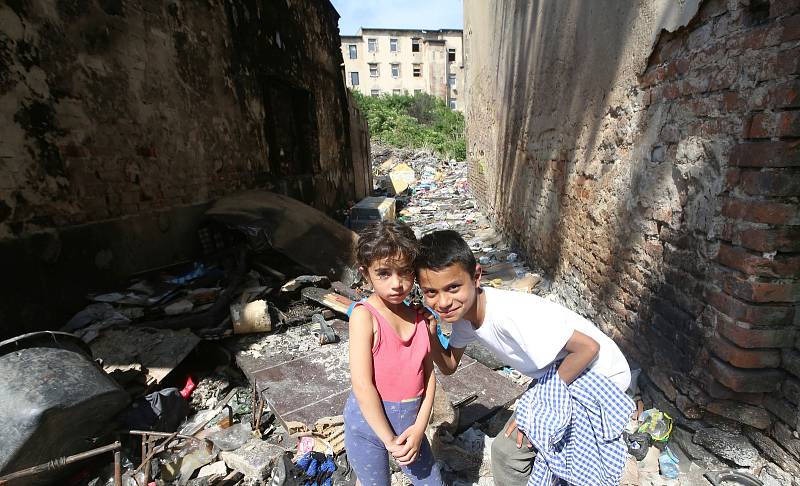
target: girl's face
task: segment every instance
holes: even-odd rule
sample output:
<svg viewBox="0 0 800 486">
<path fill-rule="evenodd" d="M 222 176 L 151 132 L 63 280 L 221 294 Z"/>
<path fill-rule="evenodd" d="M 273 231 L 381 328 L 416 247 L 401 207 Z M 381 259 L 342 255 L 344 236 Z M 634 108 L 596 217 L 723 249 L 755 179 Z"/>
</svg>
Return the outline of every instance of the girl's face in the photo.
<svg viewBox="0 0 800 486">
<path fill-rule="evenodd" d="M 401 258 L 386 258 L 374 261 L 370 265 L 366 270 L 365 274 L 378 296 L 385 301 L 394 304 L 398 304 L 402 303 L 412 290 L 414 282 L 414 272 L 410 263 Z"/>
</svg>

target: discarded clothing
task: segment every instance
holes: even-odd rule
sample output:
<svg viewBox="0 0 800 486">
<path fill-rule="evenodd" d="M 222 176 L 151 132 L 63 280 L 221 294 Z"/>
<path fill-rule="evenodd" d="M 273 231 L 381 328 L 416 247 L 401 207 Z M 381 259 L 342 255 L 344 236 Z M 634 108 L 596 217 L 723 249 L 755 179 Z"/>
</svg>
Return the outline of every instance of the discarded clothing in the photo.
<svg viewBox="0 0 800 486">
<path fill-rule="evenodd" d="M 126 426 L 132 429 L 151 430 L 165 432 L 173 432 L 189 413 L 189 405 L 186 399 L 181 395 L 181 391 L 176 388 L 165 388 L 137 400 L 125 414 L 124 419 Z"/>
<path fill-rule="evenodd" d="M 569 387 L 557 375 L 557 365 L 553 364 L 539 380 L 538 384 L 523 394 L 517 405 L 516 417 L 518 425 L 538 451 L 528 485 L 539 486 L 558 484 L 609 486 L 618 485 L 623 472 L 627 456 L 627 449 L 621 435 L 635 407 L 632 400 L 606 377 L 589 370 L 584 371 Z"/>
</svg>

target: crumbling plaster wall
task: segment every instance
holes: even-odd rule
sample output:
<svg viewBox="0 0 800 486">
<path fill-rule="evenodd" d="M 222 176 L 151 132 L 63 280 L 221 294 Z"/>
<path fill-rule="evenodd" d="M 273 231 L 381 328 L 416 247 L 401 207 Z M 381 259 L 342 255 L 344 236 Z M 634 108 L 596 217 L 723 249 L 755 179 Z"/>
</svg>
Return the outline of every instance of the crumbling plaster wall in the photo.
<svg viewBox="0 0 800 486">
<path fill-rule="evenodd" d="M 798 60 L 800 56 L 800 7 L 796 1 L 737 0 L 622 2 L 497 1 L 465 0 L 465 49 L 467 72 L 467 134 L 471 186 L 488 214 L 508 236 L 552 277 L 563 301 L 593 319 L 647 370 L 661 403 L 669 402 L 686 428 L 729 421 L 786 470 L 800 471 L 800 443 L 797 439 L 800 365 L 797 302 L 800 298 L 800 213 Z"/>
<path fill-rule="evenodd" d="M 204 0 L 200 1 L 106 0 L 11 0 L 0 4 L 0 235 L 5 272 L 0 318 L 6 336 L 16 330 L 56 325 L 75 308 L 76 299 L 89 283 L 97 287 L 120 275 L 190 257 L 197 244 L 194 231 L 204 208 L 215 198 L 244 189 L 263 188 L 285 193 L 332 213 L 355 197 L 353 159 L 363 147 L 352 151 L 347 96 L 342 77 L 336 12 L 328 1 L 296 0 Z M 48 301 L 46 308 L 25 313 L 15 307 L 20 299 Z M 368 167 L 368 151 L 358 163 Z"/>
</svg>

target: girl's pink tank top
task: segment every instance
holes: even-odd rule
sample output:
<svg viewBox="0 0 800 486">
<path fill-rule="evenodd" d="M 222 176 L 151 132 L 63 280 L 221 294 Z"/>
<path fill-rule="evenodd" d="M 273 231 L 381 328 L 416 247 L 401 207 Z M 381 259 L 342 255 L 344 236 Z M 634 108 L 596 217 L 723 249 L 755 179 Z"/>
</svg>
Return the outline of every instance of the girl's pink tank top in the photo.
<svg viewBox="0 0 800 486">
<path fill-rule="evenodd" d="M 374 383 L 382 401 L 397 402 L 423 395 L 425 386 L 424 367 L 423 362 L 430 349 L 430 344 L 427 329 L 427 323 L 421 314 L 417 313 L 414 332 L 408 340 L 403 341 L 379 311 L 366 301 L 362 301 L 356 305 L 363 305 L 374 317 L 378 324 L 378 329 L 372 351 L 373 357 Z"/>
</svg>

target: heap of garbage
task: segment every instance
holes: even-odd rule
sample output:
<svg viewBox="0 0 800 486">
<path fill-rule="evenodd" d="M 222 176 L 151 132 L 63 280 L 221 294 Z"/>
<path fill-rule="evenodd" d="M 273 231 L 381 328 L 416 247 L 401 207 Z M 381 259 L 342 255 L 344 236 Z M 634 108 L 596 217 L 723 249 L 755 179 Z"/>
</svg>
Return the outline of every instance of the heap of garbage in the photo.
<svg viewBox="0 0 800 486">
<path fill-rule="evenodd" d="M 222 198 L 207 211 L 205 223 L 197 230 L 198 258 L 140 272 L 113 289 L 99 289 L 87 296 L 87 304 L 57 331 L 27 334 L 0 343 L 0 374 L 8 378 L 0 395 L 0 484 L 94 486 L 355 485 L 344 446 L 342 410 L 349 391 L 347 316 L 355 302 L 370 295 L 351 260 L 357 229 L 380 219 L 400 219 L 412 226 L 419 237 L 433 230 L 453 229 L 465 236 L 483 269 L 482 284 L 550 297 L 550 283 L 496 233 L 469 194 L 466 163 L 441 159 L 426 151 L 397 149 L 373 145 L 374 195 L 354 205 L 341 223 L 291 198 L 263 191 L 251 191 Z M 455 486 L 491 486 L 490 447 L 531 380 L 500 362 L 478 344 L 466 348 L 467 371 L 437 376 L 438 386 L 428 437 L 447 480 Z M 635 396 L 640 406 L 626 435 L 631 455 L 626 484 L 663 484 L 689 462 L 679 447 L 670 443 L 671 416 L 654 408 L 645 412 L 642 397 Z M 408 484 L 395 465 L 392 484 Z M 445 340 L 451 330 L 442 325 Z"/>
</svg>

